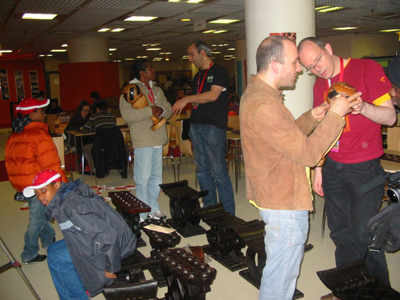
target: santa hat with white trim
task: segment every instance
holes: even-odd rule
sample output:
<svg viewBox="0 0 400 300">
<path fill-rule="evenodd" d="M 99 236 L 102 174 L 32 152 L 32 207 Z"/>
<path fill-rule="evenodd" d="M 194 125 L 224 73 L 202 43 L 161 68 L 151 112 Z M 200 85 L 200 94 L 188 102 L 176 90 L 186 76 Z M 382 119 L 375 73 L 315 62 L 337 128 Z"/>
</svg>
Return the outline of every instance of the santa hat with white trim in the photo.
<svg viewBox="0 0 400 300">
<path fill-rule="evenodd" d="M 24 196 L 27 198 L 33 197 L 35 194 L 35 189 L 39 189 L 53 182 L 62 181 L 61 175 L 57 172 L 53 170 L 44 170 L 38 173 L 37 173 L 35 177 L 34 176 L 33 184 L 30 186 L 26 187 L 23 191 Z"/>
<path fill-rule="evenodd" d="M 25 116 L 29 114 L 37 109 L 42 108 L 48 106 L 48 105 L 50 101 L 49 99 L 41 101 L 33 98 L 28 98 L 23 100 L 17 105 L 16 110 L 18 112 Z"/>
</svg>

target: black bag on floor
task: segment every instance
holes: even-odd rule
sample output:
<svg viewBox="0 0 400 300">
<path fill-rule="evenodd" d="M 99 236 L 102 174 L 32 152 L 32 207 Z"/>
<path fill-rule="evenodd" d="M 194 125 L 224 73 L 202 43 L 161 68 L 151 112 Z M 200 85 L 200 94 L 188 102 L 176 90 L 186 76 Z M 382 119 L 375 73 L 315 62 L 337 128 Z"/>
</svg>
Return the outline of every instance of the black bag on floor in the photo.
<svg viewBox="0 0 400 300">
<path fill-rule="evenodd" d="M 369 249 L 373 251 L 378 251 L 383 248 L 387 252 L 394 252 L 400 249 L 400 203 L 394 203 L 383 209 L 375 216 L 368 221 L 367 226 L 371 234 L 370 241 Z"/>
<path fill-rule="evenodd" d="M 342 267 L 316 272 L 322 282 L 333 292 L 334 296 L 342 300 L 396 300 L 400 299 L 400 293 L 389 287 L 383 284 L 377 279 L 369 275 L 365 260 L 359 260 Z"/>
</svg>

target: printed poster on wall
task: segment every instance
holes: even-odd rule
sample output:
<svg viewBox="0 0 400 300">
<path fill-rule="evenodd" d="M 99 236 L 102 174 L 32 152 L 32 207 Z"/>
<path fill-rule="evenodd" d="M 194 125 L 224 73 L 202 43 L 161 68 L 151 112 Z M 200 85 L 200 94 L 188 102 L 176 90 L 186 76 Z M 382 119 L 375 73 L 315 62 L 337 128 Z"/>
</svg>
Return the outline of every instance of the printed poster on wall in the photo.
<svg viewBox="0 0 400 300">
<path fill-rule="evenodd" d="M 18 101 L 20 101 L 24 99 L 25 98 L 24 89 L 23 76 L 23 72 L 20 70 L 16 70 L 14 71 L 15 75 L 15 79 L 17 96 Z"/>
<path fill-rule="evenodd" d="M 1 95 L 3 100 L 9 100 L 9 91 L 8 80 L 7 69 L 0 69 L 0 81 Z"/>
<path fill-rule="evenodd" d="M 296 42 L 296 36 L 297 36 L 296 32 L 284 32 L 282 33 L 270 33 L 270 36 L 277 35 L 283 36 L 287 37 L 295 42 Z"/>
<path fill-rule="evenodd" d="M 31 92 L 32 98 L 36 98 L 38 97 L 39 89 L 38 80 L 37 71 L 29 71 L 30 82 L 31 88 Z"/>
</svg>

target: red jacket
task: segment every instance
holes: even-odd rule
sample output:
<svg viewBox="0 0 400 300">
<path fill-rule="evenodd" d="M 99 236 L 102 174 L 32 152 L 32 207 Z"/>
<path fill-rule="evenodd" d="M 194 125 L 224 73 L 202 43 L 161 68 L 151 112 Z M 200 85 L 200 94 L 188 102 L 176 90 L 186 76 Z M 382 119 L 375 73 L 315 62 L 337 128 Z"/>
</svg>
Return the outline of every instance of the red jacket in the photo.
<svg viewBox="0 0 400 300">
<path fill-rule="evenodd" d="M 32 184 L 34 176 L 39 172 L 46 169 L 51 169 L 60 173 L 64 182 L 68 182 L 64 170 L 61 169 L 61 164 L 56 147 L 48 131 L 48 125 L 40 122 L 32 122 L 26 126 L 21 133 L 14 132 L 9 138 L 6 144 L 5 151 L 5 160 L 7 172 L 10 181 L 14 188 L 21 192 L 22 192 L 24 188 Z"/>
</svg>

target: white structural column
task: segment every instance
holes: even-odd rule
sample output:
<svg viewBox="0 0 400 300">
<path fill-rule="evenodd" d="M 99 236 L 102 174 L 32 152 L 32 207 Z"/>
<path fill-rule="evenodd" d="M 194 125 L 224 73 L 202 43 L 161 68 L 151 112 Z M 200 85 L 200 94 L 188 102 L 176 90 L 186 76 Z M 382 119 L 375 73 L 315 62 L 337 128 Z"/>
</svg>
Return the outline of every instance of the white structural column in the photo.
<svg viewBox="0 0 400 300">
<path fill-rule="evenodd" d="M 109 62 L 110 60 L 108 41 L 108 38 L 88 37 L 82 37 L 80 38 L 72 38 L 68 39 L 68 57 L 69 63 L 94 62 Z"/>
<path fill-rule="evenodd" d="M 246 37 L 247 55 L 247 74 L 248 78 L 252 74 L 256 74 L 256 64 L 255 57 L 257 49 L 262 40 L 274 33 L 296 33 L 296 44 L 298 44 L 304 37 L 315 36 L 315 0 L 245 0 Z M 313 85 L 315 81 L 315 77 L 302 72 L 303 73 L 299 73 L 294 89 L 284 90 L 285 100 L 285 104 L 296 118 L 312 107 L 313 89 Z"/>
</svg>

